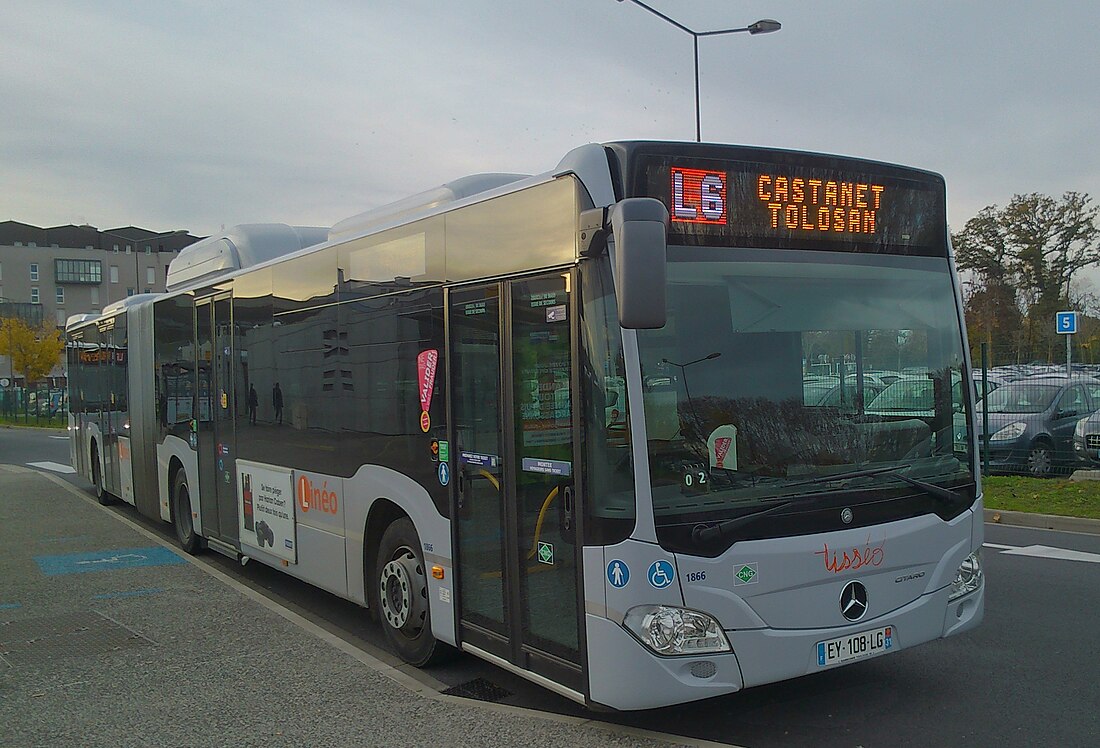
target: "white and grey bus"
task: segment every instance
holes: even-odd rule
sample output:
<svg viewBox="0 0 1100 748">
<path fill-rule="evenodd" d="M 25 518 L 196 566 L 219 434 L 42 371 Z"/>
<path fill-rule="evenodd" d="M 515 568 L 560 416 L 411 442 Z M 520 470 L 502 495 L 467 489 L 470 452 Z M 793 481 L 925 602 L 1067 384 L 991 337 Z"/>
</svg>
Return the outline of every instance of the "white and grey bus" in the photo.
<svg viewBox="0 0 1100 748">
<path fill-rule="evenodd" d="M 947 224 L 944 180 L 930 172 L 838 156 L 751 147 L 653 142 L 582 145 L 544 175 L 476 175 L 343 221 L 330 229 L 248 224 L 190 246 L 171 265 L 166 294 L 135 297 L 68 324 L 73 461 L 105 501 L 121 497 L 146 515 L 173 523 L 182 548 L 259 561 L 369 608 L 402 659 L 423 666 L 456 646 L 589 706 L 629 710 L 686 702 L 885 655 L 973 628 L 983 619 L 982 510 L 969 389 L 951 386 L 970 369 Z M 903 370 L 928 379 L 931 408 L 868 413 L 864 393 L 875 372 Z M 839 363 L 838 397 L 821 401 L 819 373 Z"/>
</svg>

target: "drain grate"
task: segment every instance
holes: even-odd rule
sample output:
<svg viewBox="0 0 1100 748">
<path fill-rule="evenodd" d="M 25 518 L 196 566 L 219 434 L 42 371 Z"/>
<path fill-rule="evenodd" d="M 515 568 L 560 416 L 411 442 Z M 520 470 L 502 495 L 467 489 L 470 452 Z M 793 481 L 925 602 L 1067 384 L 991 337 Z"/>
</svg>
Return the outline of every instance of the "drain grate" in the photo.
<svg viewBox="0 0 1100 748">
<path fill-rule="evenodd" d="M 446 689 L 442 693 L 455 696 L 489 702 L 497 702 L 511 695 L 511 692 L 484 678 L 480 677 L 465 683 Z"/>
<path fill-rule="evenodd" d="M 0 657 L 13 666 L 41 664 L 60 658 L 96 655 L 148 646 L 153 642 L 95 611 L 54 616 L 0 622 Z"/>
</svg>

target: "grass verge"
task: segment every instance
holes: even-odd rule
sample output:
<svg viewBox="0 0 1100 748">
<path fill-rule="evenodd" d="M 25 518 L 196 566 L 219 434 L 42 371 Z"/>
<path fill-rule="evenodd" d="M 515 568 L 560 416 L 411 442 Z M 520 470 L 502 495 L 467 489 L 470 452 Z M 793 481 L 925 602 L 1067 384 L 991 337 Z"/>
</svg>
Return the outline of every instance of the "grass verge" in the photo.
<svg viewBox="0 0 1100 748">
<path fill-rule="evenodd" d="M 1014 476 L 983 476 L 984 508 L 1100 519 L 1100 482 L 1091 480 L 1075 482 L 1064 479 L 1042 479 Z"/>
<path fill-rule="evenodd" d="M 0 415 L 0 427 L 33 427 L 38 428 L 65 429 L 67 426 L 67 418 L 56 416 L 52 418 L 42 417 L 36 419 L 33 415 L 26 418 L 22 416 L 8 416 Z"/>
</svg>

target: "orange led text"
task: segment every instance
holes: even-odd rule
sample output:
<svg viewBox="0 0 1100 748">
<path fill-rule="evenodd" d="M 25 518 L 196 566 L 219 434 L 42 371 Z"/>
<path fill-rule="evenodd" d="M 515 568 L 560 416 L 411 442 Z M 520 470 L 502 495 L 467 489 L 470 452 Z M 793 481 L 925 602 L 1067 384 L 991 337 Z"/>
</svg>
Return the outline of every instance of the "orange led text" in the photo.
<svg viewBox="0 0 1100 748">
<path fill-rule="evenodd" d="M 878 184 L 787 177 L 774 174 L 760 174 L 757 179 L 757 197 L 769 210 L 771 228 L 804 231 L 858 234 L 875 234 L 877 226 L 877 213 L 881 206 L 886 187 Z"/>
</svg>

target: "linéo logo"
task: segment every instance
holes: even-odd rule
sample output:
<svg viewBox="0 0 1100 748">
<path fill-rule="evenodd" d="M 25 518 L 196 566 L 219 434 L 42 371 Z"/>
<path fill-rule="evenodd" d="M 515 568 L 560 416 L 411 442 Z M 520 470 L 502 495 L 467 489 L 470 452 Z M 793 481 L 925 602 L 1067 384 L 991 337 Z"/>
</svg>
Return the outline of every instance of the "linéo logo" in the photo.
<svg viewBox="0 0 1100 748">
<path fill-rule="evenodd" d="M 304 513 L 311 511 L 319 511 L 331 514 L 336 514 L 338 510 L 339 500 L 337 492 L 328 487 L 327 479 L 318 484 L 305 475 L 300 475 L 297 484 L 297 500 L 300 510 Z"/>
</svg>

